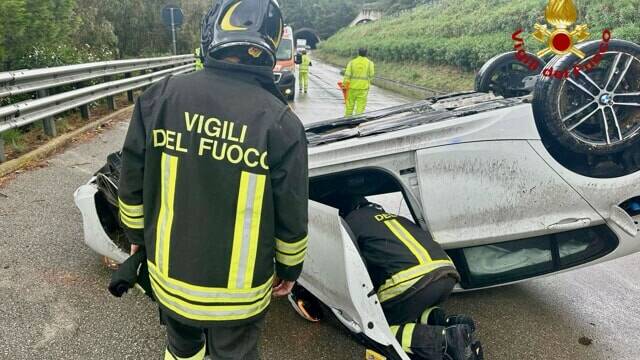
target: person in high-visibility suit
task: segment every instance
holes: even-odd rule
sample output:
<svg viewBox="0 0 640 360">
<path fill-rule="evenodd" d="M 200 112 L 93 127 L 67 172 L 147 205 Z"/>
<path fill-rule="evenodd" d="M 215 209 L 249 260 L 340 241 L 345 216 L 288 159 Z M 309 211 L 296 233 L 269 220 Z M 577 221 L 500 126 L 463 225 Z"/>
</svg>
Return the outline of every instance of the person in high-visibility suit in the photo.
<svg viewBox="0 0 640 360">
<path fill-rule="evenodd" d="M 307 248 L 308 170 L 306 137 L 303 125 L 289 107 L 273 80 L 273 68 L 276 63 L 276 50 L 282 37 L 283 19 L 276 0 L 217 0 L 203 20 L 201 39 L 205 70 L 164 78 L 138 98 L 124 144 L 119 191 L 119 217 L 132 246 L 132 252 L 145 251 L 150 283 L 167 332 L 166 360 L 186 359 L 203 360 L 207 346 L 212 359 L 257 360 L 259 337 L 272 296 L 286 296 L 301 272 Z"/>
<path fill-rule="evenodd" d="M 300 92 L 304 91 L 304 93 L 308 93 L 309 77 L 309 66 L 313 66 L 310 58 L 308 54 L 307 55 L 307 50 L 302 50 L 301 54 L 301 60 L 299 66 L 299 78 L 300 84 L 299 86 Z"/>
<path fill-rule="evenodd" d="M 361 114 L 365 111 L 367 103 L 369 91 L 371 83 L 375 76 L 375 64 L 367 58 L 368 49 L 362 48 L 358 50 L 359 56 L 349 62 L 345 69 L 343 81 L 343 85 L 347 90 L 347 96 L 345 116 L 352 116 L 355 108 L 355 114 Z"/>
<path fill-rule="evenodd" d="M 203 69 L 204 68 L 203 59 L 201 52 L 201 48 L 197 48 L 194 50 L 195 62 L 195 70 L 198 71 Z"/>
</svg>

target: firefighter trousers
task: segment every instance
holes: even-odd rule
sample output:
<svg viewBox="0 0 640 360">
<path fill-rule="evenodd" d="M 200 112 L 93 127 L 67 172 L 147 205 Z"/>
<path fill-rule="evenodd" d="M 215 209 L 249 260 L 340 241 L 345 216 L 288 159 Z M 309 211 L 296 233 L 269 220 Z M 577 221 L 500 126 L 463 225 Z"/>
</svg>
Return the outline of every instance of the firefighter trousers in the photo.
<svg viewBox="0 0 640 360">
<path fill-rule="evenodd" d="M 207 346 L 212 360 L 259 360 L 258 342 L 263 326 L 264 318 L 249 324 L 237 326 L 227 326 L 221 325 L 204 329 L 186 325 L 175 319 L 161 312 L 161 321 L 166 326 L 167 334 L 167 347 L 164 360 L 204 360 Z"/>
<path fill-rule="evenodd" d="M 353 115 L 355 108 L 355 114 L 358 115 L 363 113 L 366 108 L 369 91 L 369 89 L 349 89 L 346 104 L 346 109 L 345 116 L 347 117 Z"/>
<path fill-rule="evenodd" d="M 308 91 L 309 79 L 309 73 L 307 72 L 300 72 L 299 74 L 299 78 L 300 82 L 299 87 L 302 92 L 303 88 L 306 93 Z"/>
<path fill-rule="evenodd" d="M 446 277 L 428 284 L 413 294 L 394 303 L 382 305 L 385 315 L 391 327 L 392 332 L 405 351 L 414 359 L 442 360 L 445 342 L 444 326 L 428 325 L 428 316 L 429 310 L 447 300 L 456 282 L 452 277 Z"/>
</svg>

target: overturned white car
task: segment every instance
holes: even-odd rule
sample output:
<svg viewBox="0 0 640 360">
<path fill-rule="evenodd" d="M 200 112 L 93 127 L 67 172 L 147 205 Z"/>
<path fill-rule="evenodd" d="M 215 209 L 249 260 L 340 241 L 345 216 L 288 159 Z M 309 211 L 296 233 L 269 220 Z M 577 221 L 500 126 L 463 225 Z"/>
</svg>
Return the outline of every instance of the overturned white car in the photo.
<svg viewBox="0 0 640 360">
<path fill-rule="evenodd" d="M 607 261 L 640 251 L 640 46 L 614 39 L 596 71 L 565 79 L 546 78 L 517 69 L 516 61 L 491 65 L 491 71 L 481 71 L 479 83 L 496 85 L 490 89 L 505 96 L 476 92 L 449 95 L 369 113 L 362 116 L 316 123 L 307 128 L 310 160 L 310 216 L 308 253 L 300 283 L 331 309 L 344 325 L 369 342 L 370 346 L 390 359 L 409 359 L 392 335 L 352 235 L 331 200 L 340 195 L 384 196 L 383 202 L 390 213 L 392 204 L 426 230 L 446 249 L 461 274 L 460 290 L 469 290 L 512 283 Z M 108 175 L 100 174 L 76 191 L 75 198 L 83 216 L 86 243 L 98 253 L 122 263 L 128 256 L 109 193 L 101 184 L 117 189 L 117 185 Z M 551 60 L 547 66 L 561 66 L 580 60 L 571 55 Z M 586 43 L 580 48 L 592 57 L 598 44 Z M 512 98 L 503 90 L 512 85 L 517 88 Z M 526 95 L 532 85 L 534 94 Z"/>
</svg>

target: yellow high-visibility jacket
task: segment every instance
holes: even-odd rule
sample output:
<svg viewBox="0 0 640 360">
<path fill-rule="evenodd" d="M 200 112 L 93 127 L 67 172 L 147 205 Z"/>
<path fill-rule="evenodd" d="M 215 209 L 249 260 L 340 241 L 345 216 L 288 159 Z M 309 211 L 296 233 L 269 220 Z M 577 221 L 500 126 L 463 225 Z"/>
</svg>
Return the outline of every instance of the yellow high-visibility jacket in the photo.
<svg viewBox="0 0 640 360">
<path fill-rule="evenodd" d="M 195 69 L 196 71 L 201 70 L 205 67 L 204 66 L 202 59 L 201 50 L 200 48 L 196 48 L 194 51 L 195 61 Z"/>
<path fill-rule="evenodd" d="M 366 57 L 359 56 L 348 63 L 346 68 L 343 83 L 348 84 L 350 89 L 359 90 L 364 90 L 369 89 L 371 82 L 375 76 L 375 64 Z"/>
<path fill-rule="evenodd" d="M 302 55 L 302 59 L 300 64 L 299 67 L 299 72 L 302 73 L 308 73 L 309 71 L 309 67 L 313 65 L 312 64 L 310 57 L 307 55 Z"/>
</svg>

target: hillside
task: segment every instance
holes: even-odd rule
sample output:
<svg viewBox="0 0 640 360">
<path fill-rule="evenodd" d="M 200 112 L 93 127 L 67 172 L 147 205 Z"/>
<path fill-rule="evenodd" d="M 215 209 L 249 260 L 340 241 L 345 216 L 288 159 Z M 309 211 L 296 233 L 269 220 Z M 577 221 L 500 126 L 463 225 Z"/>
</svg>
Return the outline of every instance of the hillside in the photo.
<svg viewBox="0 0 640 360">
<path fill-rule="evenodd" d="M 436 86 L 444 81 L 442 74 L 454 72 L 471 73 L 496 54 L 513 48 L 511 34 L 520 27 L 530 33 L 535 22 L 544 22 L 544 10 L 548 0 L 464 0 L 442 0 L 430 2 L 395 16 L 389 16 L 380 21 L 341 30 L 322 44 L 318 55 L 330 61 L 341 63 L 354 54 L 358 47 L 368 47 L 373 59 L 381 63 L 382 67 L 401 73 L 397 68 L 407 66 L 411 68 L 422 67 L 422 71 L 413 71 L 409 78 L 402 79 L 427 86 Z M 580 15 L 579 22 L 588 24 L 594 40 L 600 36 L 603 29 L 608 28 L 613 30 L 614 37 L 640 42 L 640 0 L 619 0 L 614 3 L 591 0 L 577 0 Z M 464 84 L 454 84 L 444 90 L 454 90 L 471 87 L 471 81 Z M 535 50 L 539 47 L 529 35 L 526 40 L 529 50 Z M 460 75 L 468 80 L 469 76 Z"/>
</svg>

